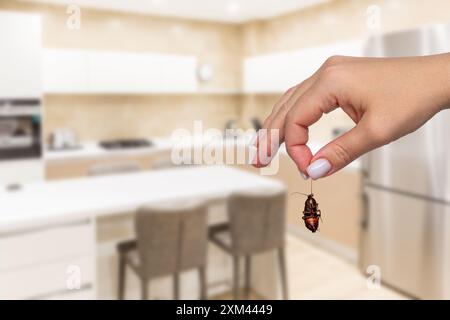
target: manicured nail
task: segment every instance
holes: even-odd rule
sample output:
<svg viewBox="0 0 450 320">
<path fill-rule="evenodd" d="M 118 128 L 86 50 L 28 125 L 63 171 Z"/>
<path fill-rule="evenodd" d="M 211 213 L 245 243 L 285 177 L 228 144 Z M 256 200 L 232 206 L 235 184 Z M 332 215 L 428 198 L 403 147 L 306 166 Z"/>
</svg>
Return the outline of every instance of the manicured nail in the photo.
<svg viewBox="0 0 450 320">
<path fill-rule="evenodd" d="M 257 136 L 258 138 L 258 133 L 256 132 L 251 138 L 248 144 L 247 145 L 248 147 L 252 147 L 256 146 Z"/>
<path fill-rule="evenodd" d="M 318 159 L 308 166 L 307 171 L 308 175 L 314 180 L 318 179 L 324 176 L 330 171 L 331 167 L 331 165 L 328 160 L 324 159 Z"/>
<path fill-rule="evenodd" d="M 307 175 L 302 172 L 300 172 L 300 174 L 304 180 L 308 180 L 309 178 Z"/>
</svg>

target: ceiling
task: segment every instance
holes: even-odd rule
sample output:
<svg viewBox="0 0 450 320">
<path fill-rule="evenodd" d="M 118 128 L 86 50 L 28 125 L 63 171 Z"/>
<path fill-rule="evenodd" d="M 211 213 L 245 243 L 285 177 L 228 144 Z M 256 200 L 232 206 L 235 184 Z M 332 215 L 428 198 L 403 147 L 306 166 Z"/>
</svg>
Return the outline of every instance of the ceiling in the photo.
<svg viewBox="0 0 450 320">
<path fill-rule="evenodd" d="M 234 23 L 239 23 L 255 19 L 265 19 L 280 15 L 288 12 L 301 9 L 322 3 L 330 0 L 75 0 L 20 0 L 22 1 L 51 3 L 64 5 L 75 4 L 85 7 L 140 13 L 187 18 Z"/>
</svg>

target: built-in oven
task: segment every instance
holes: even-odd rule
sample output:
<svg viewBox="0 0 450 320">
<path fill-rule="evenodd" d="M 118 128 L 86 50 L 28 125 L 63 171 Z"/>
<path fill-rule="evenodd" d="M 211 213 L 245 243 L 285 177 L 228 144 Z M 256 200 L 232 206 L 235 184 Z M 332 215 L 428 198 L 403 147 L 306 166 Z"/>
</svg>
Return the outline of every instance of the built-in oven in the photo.
<svg viewBox="0 0 450 320">
<path fill-rule="evenodd" d="M 37 158 L 41 158 L 42 151 L 41 138 L 41 103 L 39 99 L 0 99 L 0 161 L 5 160 L 16 160 Z"/>
</svg>

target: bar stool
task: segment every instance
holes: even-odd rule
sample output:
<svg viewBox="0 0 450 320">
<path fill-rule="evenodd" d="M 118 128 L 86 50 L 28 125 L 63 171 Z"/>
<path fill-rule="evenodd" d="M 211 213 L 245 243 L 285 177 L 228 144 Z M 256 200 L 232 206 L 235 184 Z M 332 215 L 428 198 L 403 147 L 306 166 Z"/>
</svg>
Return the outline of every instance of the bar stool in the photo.
<svg viewBox="0 0 450 320">
<path fill-rule="evenodd" d="M 265 252 L 275 249 L 278 251 L 283 298 L 288 300 L 287 274 L 284 248 L 285 246 L 285 203 L 286 193 L 283 188 L 282 190 L 274 190 L 254 191 L 236 194 L 232 195 L 228 201 L 228 216 L 229 222 L 210 227 L 209 232 L 209 238 L 214 243 L 232 256 L 233 260 L 233 290 L 235 299 L 239 299 L 239 262 L 241 257 L 245 257 L 245 295 L 248 300 L 250 291 L 251 265 L 251 256 L 254 254 Z"/>
<path fill-rule="evenodd" d="M 140 279 L 141 285 L 141 299 L 148 299 L 148 285 L 151 279 L 169 275 L 173 275 L 173 284 L 174 298 L 179 300 L 179 274 L 184 271 L 197 268 L 199 273 L 200 291 L 200 299 L 206 299 L 206 264 L 207 242 L 207 207 L 203 203 L 197 202 L 183 203 L 168 203 L 142 208 L 137 211 L 135 220 L 136 240 L 125 241 L 118 244 L 117 249 L 119 256 L 119 274 L 118 299 L 124 299 L 126 266 L 130 267 Z"/>
<path fill-rule="evenodd" d="M 88 176 L 99 176 L 112 174 L 136 172 L 141 170 L 141 168 L 137 162 L 131 161 L 123 161 L 125 162 L 104 163 L 98 164 L 91 166 L 88 170 Z"/>
</svg>

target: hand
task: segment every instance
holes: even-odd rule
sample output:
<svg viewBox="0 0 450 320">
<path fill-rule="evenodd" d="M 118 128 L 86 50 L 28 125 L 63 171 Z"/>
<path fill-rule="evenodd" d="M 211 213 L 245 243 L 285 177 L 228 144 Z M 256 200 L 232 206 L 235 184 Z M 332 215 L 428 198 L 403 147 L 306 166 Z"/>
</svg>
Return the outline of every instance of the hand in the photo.
<svg viewBox="0 0 450 320">
<path fill-rule="evenodd" d="M 266 146 L 269 158 L 273 157 L 277 150 L 271 150 L 271 142 L 261 143 L 263 139 L 269 139 L 271 130 L 279 129 L 279 143 L 285 142 L 288 153 L 303 175 L 316 179 L 333 174 L 366 152 L 386 144 L 416 130 L 443 108 L 450 103 L 450 54 L 422 57 L 394 58 L 360 58 L 337 56 L 329 58 L 314 75 L 285 93 L 274 107 L 272 112 L 263 124 L 263 128 L 268 130 L 268 134 L 257 138 L 257 147 Z M 356 124 L 354 128 L 329 143 L 313 156 L 307 145 L 308 139 L 308 127 L 319 120 L 323 114 L 328 113 L 340 107 Z M 257 160 L 255 166 L 260 167 L 266 165 Z"/>
</svg>

